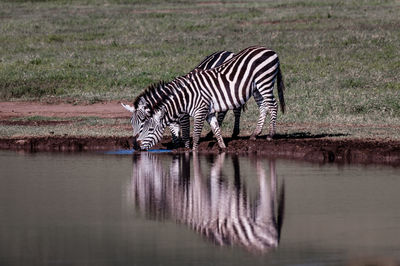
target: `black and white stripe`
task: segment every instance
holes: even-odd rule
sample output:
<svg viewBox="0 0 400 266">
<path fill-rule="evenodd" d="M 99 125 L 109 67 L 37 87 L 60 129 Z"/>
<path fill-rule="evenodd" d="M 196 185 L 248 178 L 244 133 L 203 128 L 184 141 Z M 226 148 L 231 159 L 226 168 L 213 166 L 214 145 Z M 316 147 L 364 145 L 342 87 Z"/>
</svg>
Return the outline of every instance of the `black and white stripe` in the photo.
<svg viewBox="0 0 400 266">
<path fill-rule="evenodd" d="M 273 248 L 278 246 L 283 222 L 284 210 L 284 188 L 283 183 L 278 193 L 278 184 L 274 160 L 269 162 L 269 175 L 265 168 L 268 163 L 258 158 L 254 161 L 254 168 L 257 174 L 255 181 L 257 190 L 250 191 L 246 179 L 241 178 L 239 158 L 235 156 L 231 157 L 235 176 L 224 175 L 223 170 L 227 166 L 224 153 L 217 155 L 209 172 L 204 172 L 200 164 L 199 156 L 194 154 L 192 164 L 189 153 L 175 156 L 170 166 L 162 166 L 160 155 L 149 153 L 138 153 L 133 158 L 132 177 L 128 192 L 136 210 L 145 214 L 151 219 L 173 219 L 179 223 L 184 224 L 218 245 L 238 245 L 250 250 L 266 252 Z"/>
<path fill-rule="evenodd" d="M 193 151 L 197 150 L 200 134 L 205 120 L 209 123 L 218 141 L 220 148 L 225 148 L 218 122 L 215 116 L 215 112 L 222 112 L 239 108 L 244 105 L 250 97 L 254 96 L 260 112 L 256 128 L 250 138 L 254 138 L 260 134 L 268 111 L 270 115 L 270 126 L 269 137 L 272 138 L 275 133 L 275 127 L 277 115 L 277 104 L 273 92 L 275 80 L 277 81 L 278 94 L 282 113 L 285 109 L 283 92 L 284 88 L 278 55 L 273 51 L 260 46 L 253 46 L 242 51 L 218 67 L 206 70 L 195 70 L 185 76 L 180 77 L 168 83 L 160 85 L 164 90 L 168 90 L 167 95 L 154 106 L 150 116 L 142 126 L 137 139 L 138 146 L 142 149 L 148 149 L 160 140 L 167 125 L 179 118 L 182 114 L 186 113 L 194 117 L 193 140 Z"/>
<path fill-rule="evenodd" d="M 220 65 L 224 62 L 230 59 L 234 56 L 234 53 L 227 51 L 219 51 L 221 52 L 216 52 L 208 56 L 201 62 L 199 64 L 196 68 L 191 71 L 195 71 L 199 69 L 207 70 L 205 69 L 211 69 Z"/>
<path fill-rule="evenodd" d="M 169 91 L 164 89 L 164 83 L 153 85 L 136 97 L 132 106 L 122 104 L 123 107 L 132 112 L 131 122 L 133 130 L 133 136 L 137 136 L 142 125 L 143 121 L 145 121 L 154 105 L 159 101 L 168 95 Z M 189 147 L 190 124 L 189 115 L 185 114 L 182 114 L 178 121 L 171 121 L 169 125 L 174 143 L 177 143 L 181 134 L 186 148 Z M 216 52 L 208 56 L 195 68 L 190 72 L 195 72 L 199 70 L 211 69 L 220 65 L 234 56 L 234 53 L 227 51 L 219 51 L 221 52 Z M 239 134 L 239 128 L 241 109 L 239 108 L 234 110 L 235 118 L 235 124 L 232 136 L 234 137 Z M 226 114 L 226 111 L 218 113 L 218 123 L 221 124 Z"/>
</svg>

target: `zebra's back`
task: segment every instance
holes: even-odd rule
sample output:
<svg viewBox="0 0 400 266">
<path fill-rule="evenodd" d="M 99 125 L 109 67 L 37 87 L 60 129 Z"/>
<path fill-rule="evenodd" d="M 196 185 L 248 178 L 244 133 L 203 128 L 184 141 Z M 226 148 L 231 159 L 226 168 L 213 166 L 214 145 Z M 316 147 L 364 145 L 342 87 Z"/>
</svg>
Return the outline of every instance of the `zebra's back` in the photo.
<svg viewBox="0 0 400 266">
<path fill-rule="evenodd" d="M 240 108 L 253 94 L 253 90 L 258 87 L 266 87 L 272 95 L 272 90 L 279 64 L 279 60 L 277 55 L 274 51 L 258 46 L 253 46 L 242 51 L 221 65 L 215 68 L 204 70 L 194 74 L 192 78 L 195 90 L 200 91 L 209 99 L 211 105 L 210 112 L 217 112 L 230 110 Z"/>
<path fill-rule="evenodd" d="M 225 51 L 218 51 L 220 52 L 216 52 L 206 57 L 194 70 L 197 69 L 211 69 L 215 67 L 219 66 L 225 62 L 230 59 L 234 56 L 234 53 L 233 52 Z"/>
</svg>

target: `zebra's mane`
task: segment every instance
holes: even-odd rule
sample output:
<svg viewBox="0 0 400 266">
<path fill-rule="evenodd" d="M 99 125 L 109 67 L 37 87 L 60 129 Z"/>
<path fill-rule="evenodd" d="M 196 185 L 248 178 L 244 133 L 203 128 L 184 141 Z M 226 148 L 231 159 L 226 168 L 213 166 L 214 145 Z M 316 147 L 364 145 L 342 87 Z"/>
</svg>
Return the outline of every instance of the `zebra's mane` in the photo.
<svg viewBox="0 0 400 266">
<path fill-rule="evenodd" d="M 134 108 L 138 108 L 139 103 L 143 100 L 147 102 L 152 106 L 153 106 L 159 102 L 161 102 L 166 99 L 169 94 L 171 93 L 171 89 L 170 86 L 166 86 L 168 83 L 164 81 L 160 81 L 157 83 L 151 84 L 151 85 L 138 95 L 135 99 L 133 103 Z"/>
<path fill-rule="evenodd" d="M 151 115 L 155 114 L 155 113 L 163 108 L 168 100 L 172 99 L 178 90 L 182 90 L 184 86 L 183 81 L 192 73 L 191 71 L 188 75 L 177 78 L 170 82 L 166 83 L 164 82 L 161 87 L 158 88 L 160 89 L 164 89 L 165 92 L 162 96 L 158 101 L 154 103 L 151 110 L 150 111 Z"/>
<path fill-rule="evenodd" d="M 162 109 L 165 104 L 167 100 L 172 98 L 176 91 L 182 89 L 183 85 L 181 80 L 187 78 L 186 76 L 182 76 L 182 77 L 174 79 L 174 80 L 169 82 L 161 81 L 157 83 L 152 84 L 136 97 L 133 103 L 133 107 L 137 108 L 142 101 L 146 102 L 150 112 L 150 116 L 152 116 L 158 111 Z"/>
</svg>

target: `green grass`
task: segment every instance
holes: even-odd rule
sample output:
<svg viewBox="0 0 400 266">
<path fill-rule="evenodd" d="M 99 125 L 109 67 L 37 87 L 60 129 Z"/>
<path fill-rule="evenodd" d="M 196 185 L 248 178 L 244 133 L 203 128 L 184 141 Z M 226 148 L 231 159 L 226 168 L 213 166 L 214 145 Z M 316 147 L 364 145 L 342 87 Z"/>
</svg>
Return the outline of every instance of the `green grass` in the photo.
<svg viewBox="0 0 400 266">
<path fill-rule="evenodd" d="M 189 71 L 210 53 L 221 50 L 237 52 L 246 47 L 257 44 L 264 45 L 278 52 L 286 85 L 287 114 L 279 116 L 278 123 L 308 123 L 400 125 L 400 2 L 395 0 L 380 1 L 376 0 L 350 1 L 331 0 L 233 1 L 199 1 L 81 0 L 25 1 L 0 1 L 0 98 L 4 100 L 42 100 L 56 97 L 61 100 L 94 102 L 108 100 L 131 100 L 150 84 L 159 80 L 170 80 Z M 253 128 L 257 117 L 257 106 L 251 101 L 243 123 L 245 129 Z M 232 119 L 228 119 L 228 127 L 232 126 Z"/>
</svg>

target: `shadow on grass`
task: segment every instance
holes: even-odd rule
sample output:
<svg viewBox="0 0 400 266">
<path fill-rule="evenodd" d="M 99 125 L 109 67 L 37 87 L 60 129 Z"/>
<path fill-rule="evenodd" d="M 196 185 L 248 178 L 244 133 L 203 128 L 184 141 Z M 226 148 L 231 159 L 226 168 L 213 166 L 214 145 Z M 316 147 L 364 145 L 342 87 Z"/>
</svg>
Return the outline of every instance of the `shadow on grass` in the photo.
<svg viewBox="0 0 400 266">
<path fill-rule="evenodd" d="M 275 134 L 273 138 L 273 140 L 278 140 L 285 139 L 289 140 L 304 139 L 317 139 L 329 137 L 338 137 L 349 136 L 349 134 L 337 133 L 330 133 L 332 134 L 324 133 L 315 134 L 308 132 L 295 132 L 297 133 L 279 134 Z M 227 143 L 234 140 L 248 140 L 251 138 L 248 136 L 244 136 L 240 137 L 237 137 L 233 139 L 229 137 L 228 138 L 224 138 L 224 141 Z M 267 139 L 268 135 L 262 135 L 257 137 L 257 139 Z M 206 140 L 211 140 L 209 139 L 203 139 Z"/>
<path fill-rule="evenodd" d="M 285 139 L 289 140 L 304 139 L 317 139 L 329 137 L 338 137 L 349 136 L 349 134 L 337 133 L 330 133 L 332 134 L 325 133 L 315 134 L 308 132 L 295 132 L 297 133 L 279 134 L 275 134 L 272 140 L 278 140 Z M 229 137 L 224 137 L 225 145 L 232 141 L 237 140 L 243 141 L 250 140 L 250 136 L 241 136 L 233 138 Z M 183 148 L 183 143 L 175 144 L 171 142 L 163 143 L 163 145 L 166 149 L 170 149 Z M 214 146 L 212 145 L 216 143 L 216 139 L 213 137 L 208 136 L 200 138 L 200 142 L 210 141 L 209 146 Z M 257 137 L 257 139 L 267 139 L 267 135 L 262 135 Z M 192 146 L 192 140 L 191 143 Z"/>
<path fill-rule="evenodd" d="M 329 137 L 339 137 L 348 136 L 349 134 L 338 133 L 334 133 L 330 134 L 326 133 L 313 134 L 309 132 L 295 132 L 297 133 L 281 134 L 276 134 L 273 139 L 305 139 L 310 138 L 315 139 Z M 260 136 L 259 138 L 267 138 L 267 135 L 262 135 L 264 136 Z"/>
</svg>

